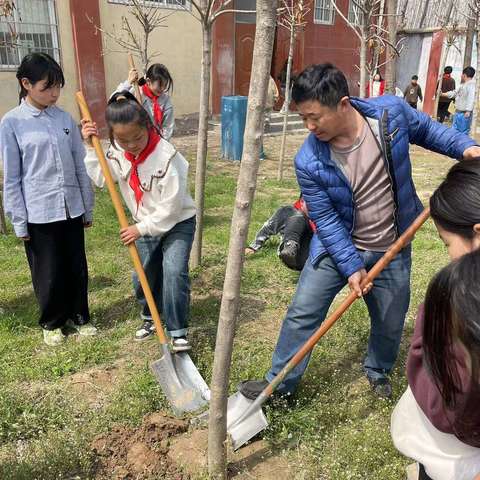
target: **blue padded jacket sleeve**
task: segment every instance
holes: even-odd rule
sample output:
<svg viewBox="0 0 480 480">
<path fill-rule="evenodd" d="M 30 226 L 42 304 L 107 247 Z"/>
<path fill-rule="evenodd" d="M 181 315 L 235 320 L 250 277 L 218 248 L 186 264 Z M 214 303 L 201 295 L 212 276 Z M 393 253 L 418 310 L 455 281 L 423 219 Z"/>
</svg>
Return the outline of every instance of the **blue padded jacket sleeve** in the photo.
<svg viewBox="0 0 480 480">
<path fill-rule="evenodd" d="M 309 216 L 314 222 L 317 229 L 316 233 L 327 251 L 334 261 L 341 274 L 346 278 L 365 267 L 363 262 L 352 241 L 350 233 L 347 230 L 329 196 L 318 173 L 308 171 L 297 164 L 296 170 L 298 182 L 300 186 L 302 194 L 307 204 Z"/>
<path fill-rule="evenodd" d="M 459 132 L 452 128 L 447 127 L 433 120 L 427 115 L 412 108 L 403 101 L 403 109 L 408 121 L 409 137 L 410 142 L 438 153 L 457 159 L 462 159 L 464 151 L 468 148 L 478 144 L 468 136 Z"/>
</svg>

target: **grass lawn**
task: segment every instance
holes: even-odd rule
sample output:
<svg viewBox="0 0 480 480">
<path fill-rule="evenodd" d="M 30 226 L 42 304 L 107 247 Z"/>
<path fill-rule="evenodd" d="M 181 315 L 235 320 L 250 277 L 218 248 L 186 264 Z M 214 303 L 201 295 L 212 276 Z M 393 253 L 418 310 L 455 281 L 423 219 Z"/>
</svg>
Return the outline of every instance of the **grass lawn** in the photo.
<svg viewBox="0 0 480 480">
<path fill-rule="evenodd" d="M 89 445 L 94 437 L 109 430 L 115 423 L 137 426 L 146 414 L 168 408 L 158 385 L 149 372 L 148 363 L 160 355 L 155 341 L 136 343 L 132 341 L 134 330 L 139 324 L 139 312 L 132 295 L 129 257 L 118 239 L 116 217 L 106 192 L 97 192 L 94 227 L 87 232 L 87 251 L 90 273 L 90 303 L 93 320 L 100 329 L 99 337 L 80 341 L 72 335 L 62 347 L 52 349 L 44 345 L 37 322 L 37 309 L 23 247 L 12 234 L 0 238 L 0 445 L 0 479 L 5 480 L 59 479 L 96 479 L 94 455 Z M 315 350 L 298 394 L 295 408 L 266 409 L 270 424 L 264 435 L 272 451 L 291 465 L 291 478 L 334 480 L 360 479 L 383 480 L 403 479 L 407 461 L 394 450 L 389 433 L 390 413 L 406 386 L 404 371 L 405 358 L 416 309 L 423 297 L 429 279 L 447 260 L 446 252 L 429 221 L 414 241 L 411 308 L 407 320 L 401 354 L 393 375 L 394 401 L 380 401 L 372 395 L 360 369 L 369 333 L 369 321 L 365 306 L 359 301 L 327 335 Z M 282 266 L 276 255 L 277 242 L 273 241 L 262 251 L 247 260 L 243 276 L 241 312 L 237 332 L 230 385 L 232 393 L 241 379 L 260 377 L 266 372 L 284 313 L 294 292 L 298 274 Z M 206 380 L 210 381 L 215 337 L 238 166 L 218 160 L 218 144 L 210 152 L 206 201 L 204 264 L 193 273 L 191 337 L 194 346 L 192 357 Z M 297 196 L 297 185 L 290 165 L 282 185 L 276 179 L 276 161 L 267 159 L 261 164 L 249 238 L 279 205 L 292 202 Z M 449 159 L 413 148 L 414 179 L 421 199 L 426 200 L 452 163 Z M 194 164 L 195 138 L 177 139 L 177 146 Z M 278 157 L 279 138 L 268 138 L 265 149 L 271 159 Z M 304 137 L 296 135 L 289 138 L 289 154 L 293 155 Z"/>
</svg>

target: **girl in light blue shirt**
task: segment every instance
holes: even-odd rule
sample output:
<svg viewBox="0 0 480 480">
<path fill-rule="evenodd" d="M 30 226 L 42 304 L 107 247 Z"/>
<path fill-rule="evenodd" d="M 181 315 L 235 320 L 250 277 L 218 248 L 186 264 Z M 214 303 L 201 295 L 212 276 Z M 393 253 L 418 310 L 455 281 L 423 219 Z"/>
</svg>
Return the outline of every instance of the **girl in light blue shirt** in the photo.
<svg viewBox="0 0 480 480">
<path fill-rule="evenodd" d="M 70 115 L 55 105 L 65 82 L 61 68 L 53 58 L 43 53 L 31 53 L 24 57 L 16 74 L 20 87 L 20 105 L 7 113 L 0 123 L 0 148 L 4 169 L 4 208 L 13 225 L 16 236 L 23 240 L 32 277 L 32 282 L 40 308 L 40 325 L 43 330 L 45 344 L 56 345 L 65 340 L 64 327 L 68 325 L 82 335 L 94 335 L 97 329 L 89 324 L 89 312 L 87 294 L 88 275 L 84 241 L 84 228 L 91 226 L 94 199 L 92 187 L 83 162 L 85 151 L 78 127 Z"/>
</svg>

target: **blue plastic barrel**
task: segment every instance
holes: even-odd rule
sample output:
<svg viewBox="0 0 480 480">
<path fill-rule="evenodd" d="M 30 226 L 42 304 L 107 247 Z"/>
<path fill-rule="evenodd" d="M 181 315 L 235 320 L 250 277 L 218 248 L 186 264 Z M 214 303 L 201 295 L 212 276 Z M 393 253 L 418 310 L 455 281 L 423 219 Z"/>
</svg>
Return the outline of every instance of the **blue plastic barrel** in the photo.
<svg viewBox="0 0 480 480">
<path fill-rule="evenodd" d="M 222 141 L 222 155 L 225 159 L 237 161 L 241 160 L 243 149 L 243 143 L 246 120 L 247 108 L 247 96 L 223 96 L 221 104 L 221 119 Z"/>
</svg>

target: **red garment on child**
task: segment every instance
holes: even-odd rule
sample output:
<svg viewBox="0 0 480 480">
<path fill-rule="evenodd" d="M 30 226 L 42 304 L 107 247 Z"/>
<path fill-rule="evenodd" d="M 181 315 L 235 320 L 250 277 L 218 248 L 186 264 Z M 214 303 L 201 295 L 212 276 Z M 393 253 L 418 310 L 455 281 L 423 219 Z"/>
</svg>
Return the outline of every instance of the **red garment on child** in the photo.
<svg viewBox="0 0 480 480">
<path fill-rule="evenodd" d="M 305 202 L 302 196 L 293 204 L 293 206 L 296 210 L 301 211 L 308 220 L 310 228 L 311 228 L 312 232 L 316 233 L 316 227 L 315 223 L 311 220 L 309 219 L 308 214 L 308 210 Z"/>
<path fill-rule="evenodd" d="M 155 128 L 149 129 L 149 138 L 146 146 L 136 158 L 132 153 L 125 151 L 124 154 L 125 158 L 132 164 L 132 169 L 130 174 L 129 185 L 134 192 L 137 205 L 137 208 L 143 196 L 143 191 L 141 188 L 141 183 L 138 174 L 138 166 L 145 161 L 148 156 L 154 151 L 161 138 L 161 137 L 157 132 Z"/>
<path fill-rule="evenodd" d="M 163 121 L 163 114 L 164 116 L 163 110 L 158 101 L 159 97 L 152 92 L 148 85 L 144 84 L 142 87 L 142 91 L 144 95 L 151 99 L 153 106 L 154 121 L 156 126 L 161 130 Z"/>
</svg>

